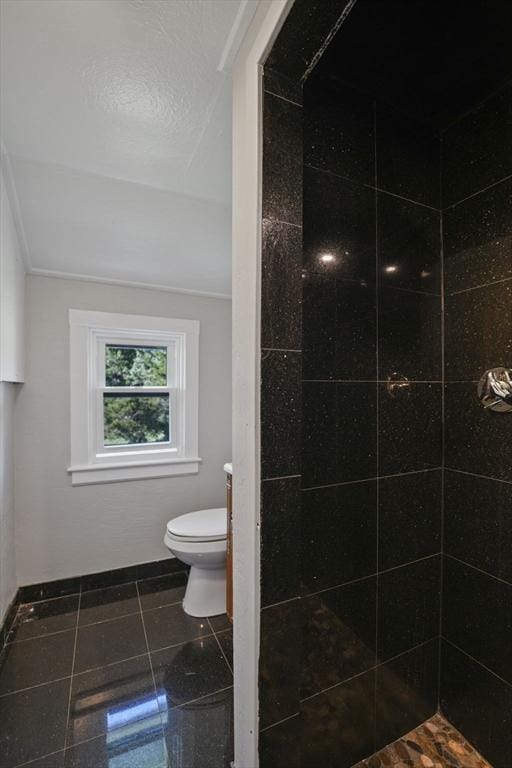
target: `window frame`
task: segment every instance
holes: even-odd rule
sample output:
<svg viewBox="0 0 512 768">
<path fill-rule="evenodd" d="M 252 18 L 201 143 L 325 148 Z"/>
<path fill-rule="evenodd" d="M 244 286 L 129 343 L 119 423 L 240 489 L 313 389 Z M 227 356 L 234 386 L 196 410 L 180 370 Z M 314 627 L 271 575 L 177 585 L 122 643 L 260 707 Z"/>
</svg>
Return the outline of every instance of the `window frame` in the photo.
<svg viewBox="0 0 512 768">
<path fill-rule="evenodd" d="M 201 460 L 198 454 L 198 417 L 199 321 L 69 309 L 70 339 L 71 459 L 68 469 L 74 485 L 198 473 Z M 170 420 L 169 425 L 171 441 L 167 442 L 114 446 L 105 446 L 103 428 L 103 392 L 127 391 L 135 396 L 142 392 L 169 393 Z M 166 347 L 168 379 L 166 387 L 106 387 L 104 370 L 106 344 L 119 344 Z"/>
</svg>

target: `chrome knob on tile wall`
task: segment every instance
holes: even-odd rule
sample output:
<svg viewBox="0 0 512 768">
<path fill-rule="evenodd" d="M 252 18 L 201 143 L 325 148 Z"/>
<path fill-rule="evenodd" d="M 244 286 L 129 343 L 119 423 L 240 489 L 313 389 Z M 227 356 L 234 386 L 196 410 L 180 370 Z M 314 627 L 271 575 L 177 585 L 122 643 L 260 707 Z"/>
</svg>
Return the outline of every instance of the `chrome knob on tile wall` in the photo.
<svg viewBox="0 0 512 768">
<path fill-rule="evenodd" d="M 512 368 L 496 367 L 485 372 L 479 381 L 477 389 L 479 398 L 484 408 L 494 411 L 504 413 L 512 411 Z"/>
</svg>

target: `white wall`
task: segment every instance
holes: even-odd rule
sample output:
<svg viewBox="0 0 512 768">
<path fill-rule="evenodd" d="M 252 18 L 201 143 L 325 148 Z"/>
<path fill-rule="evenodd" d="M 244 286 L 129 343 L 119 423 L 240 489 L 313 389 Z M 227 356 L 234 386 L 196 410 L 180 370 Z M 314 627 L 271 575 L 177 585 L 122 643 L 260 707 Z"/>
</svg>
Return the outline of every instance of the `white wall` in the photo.
<svg viewBox="0 0 512 768">
<path fill-rule="evenodd" d="M 27 343 L 26 382 L 19 396 L 16 411 L 16 545 L 18 581 L 21 585 L 110 569 L 164 558 L 169 554 L 162 542 L 166 522 L 171 518 L 195 509 L 225 504 L 223 463 L 231 459 L 231 305 L 229 301 L 167 292 L 29 275 L 27 279 L 26 325 Z M 69 464 L 69 363 L 68 308 L 198 319 L 201 323 L 200 346 L 200 382 L 199 453 L 203 460 L 199 475 L 77 487 L 72 487 L 66 469 Z"/>
<path fill-rule="evenodd" d="M 0 623 L 2 623 L 6 612 L 16 592 L 15 541 L 14 491 L 14 407 L 18 386 L 0 381 Z"/>
<path fill-rule="evenodd" d="M 23 339 L 24 267 L 2 172 L 0 170 L 0 624 L 3 620 L 6 611 L 15 594 L 16 588 L 14 492 L 14 407 L 19 386 L 8 382 L 22 381 L 23 375 Z"/>
<path fill-rule="evenodd" d="M 24 276 L 24 267 L 11 209 L 8 198 L 3 174 L 0 170 L 0 381 L 20 382 L 24 379 L 23 310 Z"/>
</svg>

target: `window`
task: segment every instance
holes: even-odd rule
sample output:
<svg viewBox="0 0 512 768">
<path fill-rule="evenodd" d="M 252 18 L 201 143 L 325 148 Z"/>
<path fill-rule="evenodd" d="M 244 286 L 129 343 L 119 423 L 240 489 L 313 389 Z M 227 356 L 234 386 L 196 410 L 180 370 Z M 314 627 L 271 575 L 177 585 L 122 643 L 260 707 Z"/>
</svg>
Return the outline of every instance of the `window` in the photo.
<svg viewBox="0 0 512 768">
<path fill-rule="evenodd" d="M 193 473 L 198 471 L 198 353 L 199 321 L 70 310 L 71 412 L 71 465 L 69 469 L 74 485 Z"/>
</svg>

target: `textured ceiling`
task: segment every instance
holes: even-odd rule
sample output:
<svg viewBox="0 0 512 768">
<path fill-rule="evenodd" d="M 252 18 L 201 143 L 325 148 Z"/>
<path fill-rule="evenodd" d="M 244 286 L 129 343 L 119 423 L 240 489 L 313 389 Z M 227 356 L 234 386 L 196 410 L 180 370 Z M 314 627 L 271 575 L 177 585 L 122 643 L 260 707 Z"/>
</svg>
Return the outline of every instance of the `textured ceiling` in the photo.
<svg viewBox="0 0 512 768">
<path fill-rule="evenodd" d="M 231 61 L 255 7 L 255 0 L 22 0 L 2 0 L 1 133 L 9 161 L 11 197 L 15 188 L 19 202 L 19 224 L 22 228 L 33 268 L 160 284 L 181 288 L 226 293 L 230 291 Z"/>
</svg>

